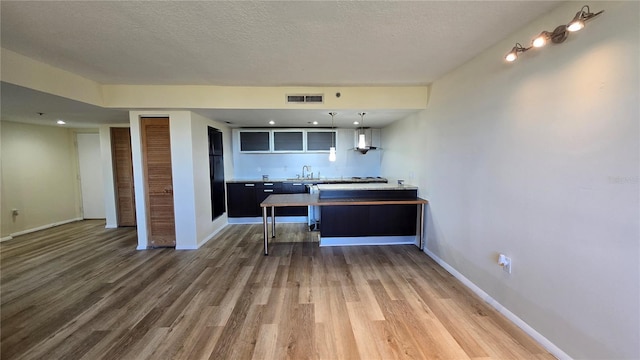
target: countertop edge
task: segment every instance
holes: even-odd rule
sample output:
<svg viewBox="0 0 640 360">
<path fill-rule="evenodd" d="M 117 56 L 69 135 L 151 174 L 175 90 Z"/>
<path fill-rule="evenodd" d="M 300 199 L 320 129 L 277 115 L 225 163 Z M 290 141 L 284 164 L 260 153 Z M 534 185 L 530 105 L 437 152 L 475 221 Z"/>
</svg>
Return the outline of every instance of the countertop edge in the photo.
<svg viewBox="0 0 640 360">
<path fill-rule="evenodd" d="M 418 190 L 418 187 L 411 185 L 403 185 L 384 183 L 358 183 L 354 184 L 318 184 L 318 191 L 365 191 L 370 190 L 374 191 L 387 190 Z"/>
<path fill-rule="evenodd" d="M 226 183 L 268 183 L 272 182 L 293 183 L 316 184 L 322 184 L 320 183 L 331 184 L 329 183 L 337 184 L 346 183 L 344 184 L 353 183 L 362 183 L 366 184 L 375 183 L 385 184 L 388 183 L 388 180 L 384 178 L 366 179 L 357 179 L 345 178 L 341 179 L 337 178 L 313 179 L 281 179 L 275 178 L 264 181 L 261 179 L 239 179 L 225 180 Z"/>
</svg>

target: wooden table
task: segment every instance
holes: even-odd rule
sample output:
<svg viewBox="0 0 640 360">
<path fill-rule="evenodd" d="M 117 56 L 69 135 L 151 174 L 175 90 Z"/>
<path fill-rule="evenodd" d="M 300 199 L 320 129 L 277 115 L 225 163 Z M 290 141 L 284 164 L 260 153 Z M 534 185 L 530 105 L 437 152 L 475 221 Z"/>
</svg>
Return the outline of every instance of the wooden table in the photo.
<svg viewBox="0 0 640 360">
<path fill-rule="evenodd" d="M 352 199 L 348 198 L 342 199 L 319 199 L 319 194 L 306 194 L 274 194 L 270 195 L 261 203 L 263 220 L 264 246 L 264 255 L 268 255 L 268 213 L 267 209 L 271 207 L 272 238 L 276 237 L 275 207 L 305 206 L 330 206 L 353 205 L 409 205 L 414 204 L 419 206 L 418 216 L 419 226 L 419 242 L 418 246 L 421 251 L 424 246 L 423 240 L 425 205 L 429 202 L 423 198 L 407 199 L 387 200 L 367 199 Z"/>
</svg>

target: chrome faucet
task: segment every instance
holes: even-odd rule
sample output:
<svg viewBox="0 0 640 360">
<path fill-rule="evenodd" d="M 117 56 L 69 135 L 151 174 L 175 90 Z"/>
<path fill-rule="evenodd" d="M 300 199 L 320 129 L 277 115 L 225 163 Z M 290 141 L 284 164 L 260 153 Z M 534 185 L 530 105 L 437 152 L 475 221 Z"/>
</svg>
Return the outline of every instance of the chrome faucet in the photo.
<svg viewBox="0 0 640 360">
<path fill-rule="evenodd" d="M 302 177 L 303 179 L 306 178 L 305 173 L 305 168 L 307 172 L 310 171 L 311 167 L 307 165 L 304 165 L 302 168 Z"/>
</svg>

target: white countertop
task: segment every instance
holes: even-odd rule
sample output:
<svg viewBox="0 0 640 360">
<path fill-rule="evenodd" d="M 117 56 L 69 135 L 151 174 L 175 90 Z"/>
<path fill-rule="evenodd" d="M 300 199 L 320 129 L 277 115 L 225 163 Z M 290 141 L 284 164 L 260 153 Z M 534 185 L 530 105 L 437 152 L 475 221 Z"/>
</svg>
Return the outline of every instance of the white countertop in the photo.
<svg viewBox="0 0 640 360">
<path fill-rule="evenodd" d="M 360 183 L 356 184 L 318 184 L 317 186 L 319 191 L 334 191 L 357 190 L 415 190 L 419 189 L 415 186 L 409 185 L 403 185 L 384 183 Z"/>
<path fill-rule="evenodd" d="M 386 181 L 386 179 L 382 178 L 353 177 L 335 178 L 327 178 L 323 177 L 318 179 L 300 179 L 286 178 L 288 179 L 280 178 L 271 178 L 265 181 L 256 178 L 250 179 L 230 179 L 225 182 L 231 183 L 254 182 L 284 182 L 305 183 L 305 184 L 314 183 L 377 183 L 381 181 Z"/>
</svg>

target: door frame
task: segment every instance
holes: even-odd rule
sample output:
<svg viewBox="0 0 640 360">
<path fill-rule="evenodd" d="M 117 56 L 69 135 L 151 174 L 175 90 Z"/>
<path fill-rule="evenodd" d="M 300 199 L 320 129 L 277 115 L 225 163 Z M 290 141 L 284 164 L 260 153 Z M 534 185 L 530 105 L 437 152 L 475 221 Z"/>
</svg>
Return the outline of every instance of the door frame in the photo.
<svg viewBox="0 0 640 360">
<path fill-rule="evenodd" d="M 144 133 L 144 123 L 151 120 L 158 119 L 166 120 L 168 124 L 169 137 L 171 140 L 171 120 L 169 116 L 140 116 L 139 119 L 140 151 L 143 176 L 143 188 L 145 211 L 146 248 L 154 247 L 152 242 L 151 223 L 151 215 L 149 198 L 150 192 L 148 184 L 148 178 L 147 153 L 146 151 L 147 139 Z M 172 181 L 171 185 L 172 191 L 171 196 L 174 234 L 174 243 L 172 247 L 177 247 L 177 237 L 175 211 L 175 196 L 173 192 L 173 161 L 171 151 L 171 142 L 170 140 L 169 151 L 169 155 L 171 158 L 171 177 Z"/>
</svg>

